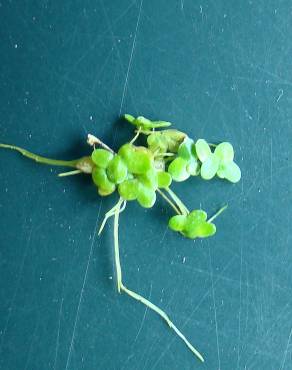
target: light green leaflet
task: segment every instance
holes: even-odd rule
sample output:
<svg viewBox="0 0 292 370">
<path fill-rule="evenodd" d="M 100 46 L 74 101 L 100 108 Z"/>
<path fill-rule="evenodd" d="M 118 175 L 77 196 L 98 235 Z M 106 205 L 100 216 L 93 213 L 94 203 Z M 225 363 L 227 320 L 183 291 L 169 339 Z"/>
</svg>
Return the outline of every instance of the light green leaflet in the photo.
<svg viewBox="0 0 292 370">
<path fill-rule="evenodd" d="M 198 157 L 202 163 L 201 168 L 201 177 L 206 180 L 211 180 L 217 173 L 217 176 L 223 179 L 226 179 L 231 182 L 235 183 L 239 181 L 241 177 L 241 173 L 240 169 L 237 164 L 233 162 L 234 156 L 234 152 L 233 148 L 231 144 L 227 142 L 223 142 L 216 146 L 214 153 L 213 154 L 207 142 L 203 139 L 199 139 L 195 144 Z"/>
<path fill-rule="evenodd" d="M 199 174 L 200 168 L 197 155 L 196 154 L 196 148 L 193 140 L 186 136 L 185 138 L 178 148 L 177 157 L 169 164 L 168 171 L 171 175 L 173 179 L 178 182 L 184 181 L 191 176 L 195 176 Z"/>
<path fill-rule="evenodd" d="M 169 226 L 172 230 L 181 232 L 185 236 L 192 239 L 199 238 L 203 238 L 211 236 L 215 234 L 216 230 L 216 226 L 212 223 L 207 221 L 207 215 L 205 211 L 199 210 L 195 210 L 187 215 L 176 215 L 172 217 L 169 221 Z"/>
</svg>

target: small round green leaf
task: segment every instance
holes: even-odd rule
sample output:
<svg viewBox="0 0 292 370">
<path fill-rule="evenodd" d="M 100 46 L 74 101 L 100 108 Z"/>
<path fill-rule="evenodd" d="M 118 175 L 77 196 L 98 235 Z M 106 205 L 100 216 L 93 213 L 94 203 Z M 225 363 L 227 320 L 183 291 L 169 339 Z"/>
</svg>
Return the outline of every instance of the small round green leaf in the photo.
<svg viewBox="0 0 292 370">
<path fill-rule="evenodd" d="M 126 179 L 127 175 L 127 167 L 121 156 L 117 155 L 109 162 L 107 169 L 106 169 L 108 177 L 111 181 L 117 184 L 118 184 L 122 182 Z"/>
<path fill-rule="evenodd" d="M 138 202 L 142 207 L 147 208 L 151 208 L 155 203 L 156 199 L 156 195 L 155 191 L 140 183 L 138 188 L 137 199 Z"/>
<path fill-rule="evenodd" d="M 173 129 L 162 130 L 161 135 L 166 139 L 167 143 L 167 148 L 169 152 L 173 153 L 177 153 L 179 146 L 182 142 L 186 136 L 186 134 L 180 131 Z"/>
<path fill-rule="evenodd" d="M 134 154 L 134 146 L 132 144 L 128 143 L 127 143 L 123 145 L 119 148 L 118 155 L 119 155 L 123 158 L 126 163 L 129 161 L 130 161 Z"/>
<path fill-rule="evenodd" d="M 200 223 L 206 221 L 207 219 L 207 213 L 205 211 L 201 210 L 193 210 L 186 218 L 192 222 Z"/>
<path fill-rule="evenodd" d="M 154 168 L 150 168 L 145 174 L 139 175 L 137 177 L 139 181 L 140 182 L 144 185 L 148 187 L 150 189 L 156 190 L 158 186 L 158 175 L 155 169 Z"/>
<path fill-rule="evenodd" d="M 107 176 L 106 171 L 105 169 L 97 167 L 96 167 L 93 169 L 92 176 L 93 181 L 97 187 L 103 189 L 105 192 L 110 191 L 108 192 L 113 192 L 115 189 L 115 184 L 110 181 Z"/>
<path fill-rule="evenodd" d="M 125 114 L 124 117 L 127 121 L 133 124 L 134 120 L 135 122 L 135 117 L 129 114 Z"/>
<path fill-rule="evenodd" d="M 138 127 L 146 128 L 150 128 L 151 126 L 151 120 L 148 119 L 142 116 L 140 116 L 135 119 L 134 124 Z"/>
<path fill-rule="evenodd" d="M 167 121 L 157 120 L 159 121 L 151 121 L 151 126 L 149 127 L 154 128 L 159 128 L 168 127 L 172 125 L 172 123 Z"/>
<path fill-rule="evenodd" d="M 188 163 L 186 169 L 188 173 L 192 176 L 196 176 L 199 175 L 200 171 L 200 167 L 199 162 L 195 159 L 191 159 Z"/>
<path fill-rule="evenodd" d="M 221 161 L 227 161 L 225 162 L 233 161 L 234 157 L 234 153 L 233 146 L 228 142 L 223 142 L 218 145 L 215 150 L 214 153 L 219 159 Z"/>
<path fill-rule="evenodd" d="M 138 116 L 133 123 L 134 124 L 138 127 L 140 127 L 144 129 L 159 128 L 163 127 L 167 127 L 171 125 L 171 123 L 166 121 L 152 121 L 142 116 Z"/>
<path fill-rule="evenodd" d="M 180 231 L 184 230 L 185 225 L 187 218 L 187 216 L 183 215 L 176 215 L 172 217 L 171 217 L 168 224 L 169 228 L 175 231 Z"/>
<path fill-rule="evenodd" d="M 190 175 L 188 171 L 187 170 L 187 166 L 188 162 L 182 158 L 180 157 L 175 158 L 170 164 L 168 168 L 168 174 L 169 172 L 171 176 L 174 181 L 180 182 L 184 181 L 190 177 Z"/>
<path fill-rule="evenodd" d="M 91 157 L 92 161 L 98 166 L 102 168 L 107 168 L 108 165 L 111 160 L 113 159 L 114 155 L 110 152 L 108 150 L 102 149 L 96 149 L 92 152 Z"/>
<path fill-rule="evenodd" d="M 172 177 L 171 176 L 168 172 L 162 171 L 157 173 L 158 181 L 158 187 L 161 188 L 165 188 L 169 187 L 172 181 Z"/>
<path fill-rule="evenodd" d="M 186 223 L 185 225 L 184 232 L 188 235 L 196 235 L 198 226 L 199 226 L 206 221 L 207 217 L 207 213 L 202 210 L 193 210 L 187 217 Z"/>
<path fill-rule="evenodd" d="M 133 179 L 129 180 L 126 180 L 120 184 L 119 183 L 118 190 L 118 191 L 121 197 L 126 200 L 133 200 L 137 198 L 139 184 L 137 179 Z"/>
<path fill-rule="evenodd" d="M 217 157 L 213 154 L 211 154 L 207 160 L 202 163 L 201 170 L 201 177 L 206 180 L 210 180 L 211 179 L 215 176 L 219 166 L 219 161 Z"/>
<path fill-rule="evenodd" d="M 196 151 L 194 141 L 188 137 L 186 137 L 182 143 L 180 145 L 178 149 L 178 156 L 183 158 L 188 161 L 196 157 Z"/>
<path fill-rule="evenodd" d="M 100 196 L 107 196 L 111 194 L 115 191 L 115 186 L 112 186 L 106 189 L 98 188 L 98 192 Z M 113 183 L 112 185 L 114 185 Z"/>
<path fill-rule="evenodd" d="M 163 153 L 167 152 L 168 146 L 167 140 L 165 136 L 160 133 L 162 132 L 154 132 L 147 137 L 147 143 L 149 147 L 149 148 L 152 152 L 156 152 Z"/>
<path fill-rule="evenodd" d="M 119 150 L 118 154 L 121 155 L 127 166 L 128 167 L 128 171 L 134 174 L 141 174 L 145 173 L 152 167 L 153 163 L 152 153 L 144 147 L 136 147 L 130 144 L 125 144 Z"/>
<path fill-rule="evenodd" d="M 217 173 L 218 177 L 227 179 L 229 181 L 233 183 L 237 183 L 241 178 L 241 171 L 238 165 L 234 162 L 224 162 L 224 161 L 220 163 Z"/>
<path fill-rule="evenodd" d="M 195 146 L 197 155 L 201 162 L 205 162 L 210 156 L 211 154 L 211 150 L 207 142 L 203 139 L 199 139 L 196 143 Z"/>
<path fill-rule="evenodd" d="M 197 231 L 197 236 L 201 238 L 208 237 L 214 235 L 216 232 L 216 228 L 215 224 L 206 222 L 202 223 L 197 227 L 196 233 Z"/>
<path fill-rule="evenodd" d="M 198 237 L 202 238 L 207 237 L 214 235 L 216 231 L 216 227 L 214 224 L 206 222 L 204 222 L 197 224 L 194 228 L 190 229 L 187 229 L 182 233 L 189 238 L 194 239 Z"/>
</svg>

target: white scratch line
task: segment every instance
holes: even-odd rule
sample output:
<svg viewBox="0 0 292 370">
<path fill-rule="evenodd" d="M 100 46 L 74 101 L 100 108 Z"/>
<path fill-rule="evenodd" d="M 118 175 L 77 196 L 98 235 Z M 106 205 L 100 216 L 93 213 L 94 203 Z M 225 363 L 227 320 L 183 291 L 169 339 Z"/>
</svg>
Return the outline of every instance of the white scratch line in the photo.
<svg viewBox="0 0 292 370">
<path fill-rule="evenodd" d="M 54 365 L 53 369 L 55 370 L 56 368 L 57 359 L 58 355 L 59 344 L 60 328 L 62 312 L 62 310 L 64 298 L 62 296 L 62 298 L 59 311 L 58 329 L 57 332 L 56 347 L 55 354 Z"/>
<path fill-rule="evenodd" d="M 9 312 L 7 317 L 2 335 L 0 349 L 0 355 L 2 352 L 4 344 L 4 340 L 10 321 L 11 317 L 13 313 L 15 303 L 18 292 L 19 291 L 20 283 L 22 277 L 24 266 L 28 251 L 29 246 L 30 246 L 33 227 L 34 227 L 34 223 L 33 223 L 30 228 L 28 237 L 24 252 L 20 266 L 17 279 L 16 287 L 14 291 L 12 299 L 9 306 Z"/>
<path fill-rule="evenodd" d="M 145 308 L 143 317 L 139 328 L 135 338 L 131 347 L 133 347 L 137 340 L 143 327 L 146 317 L 148 310 L 148 306 L 145 307 Z M 126 364 L 128 363 L 130 359 L 134 357 L 134 356 L 132 353 L 126 360 L 126 362 L 124 364 L 121 369 L 122 370 L 124 369 Z M 147 299 L 149 300 L 151 299 L 152 289 L 152 283 L 151 283 L 149 296 L 148 297 Z"/>
<path fill-rule="evenodd" d="M 69 365 L 72 351 L 75 337 L 75 333 L 79 316 L 79 313 L 82 300 L 86 281 L 93 251 L 93 248 L 95 240 L 99 218 L 101 208 L 102 204 L 102 201 L 101 201 L 94 229 L 94 232 L 92 240 L 88 257 L 87 264 L 83 280 L 82 288 L 81 289 L 76 314 L 74 322 L 73 331 L 68 354 L 67 359 L 65 370 L 67 370 Z"/>
<path fill-rule="evenodd" d="M 196 306 L 192 311 L 181 327 L 181 329 L 184 329 L 191 319 L 196 312 L 204 301 L 210 294 L 212 289 L 212 284 L 206 291 Z M 153 370 L 158 364 L 167 352 L 171 346 L 172 344 L 176 339 L 175 335 L 169 342 L 169 343 L 159 357 L 155 363 L 152 369 Z M 235 257 L 232 257 L 228 263 L 225 266 L 222 271 L 223 274 L 233 262 L 235 259 Z M 221 278 L 221 276 L 218 276 L 215 281 L 213 285 L 213 288 Z M 153 344 L 150 349 L 152 349 L 156 343 L 154 341 Z"/>
<path fill-rule="evenodd" d="M 135 33 L 132 46 L 129 62 L 127 71 L 124 85 L 123 90 L 120 108 L 119 113 L 120 116 L 123 108 L 124 101 L 126 94 L 128 84 L 128 80 L 131 66 L 132 65 L 133 55 L 135 49 L 136 43 L 137 34 L 140 21 L 141 12 L 143 3 L 143 0 L 141 0 L 138 16 L 136 26 Z"/>
<path fill-rule="evenodd" d="M 141 323 L 140 327 L 134 340 L 133 344 L 135 344 L 135 343 L 137 340 L 139 336 L 145 321 L 146 315 L 148 310 L 148 306 L 146 306 L 143 317 Z M 151 283 L 149 296 L 148 299 L 149 300 L 151 299 L 152 289 L 152 283 Z"/>
<path fill-rule="evenodd" d="M 271 132 L 270 148 L 270 182 L 271 190 L 272 192 L 273 180 L 273 136 Z"/>
<path fill-rule="evenodd" d="M 212 296 L 213 300 L 214 316 L 215 323 L 216 337 L 217 348 L 218 364 L 218 370 L 222 369 L 221 368 L 220 354 L 219 347 L 218 329 L 217 314 L 215 299 L 214 285 L 213 276 L 213 270 L 211 258 L 210 247 L 209 250 L 209 258 L 211 274 Z"/>
<path fill-rule="evenodd" d="M 184 7 L 184 2 L 185 1 L 181 0 L 181 8 L 183 11 Z"/>
<path fill-rule="evenodd" d="M 284 368 L 284 367 L 286 360 L 287 355 L 290 342 L 292 334 L 292 326 L 290 332 L 288 339 L 286 347 L 284 354 L 282 363 L 280 369 L 281 370 L 285 369 Z"/>
<path fill-rule="evenodd" d="M 33 348 L 34 342 L 36 338 L 36 334 L 39 326 L 39 318 L 38 316 L 37 321 L 36 326 L 35 326 L 32 337 L 30 345 L 28 352 L 26 363 L 24 370 L 27 370 L 31 357 Z"/>
<path fill-rule="evenodd" d="M 277 99 L 277 102 L 279 102 L 279 101 L 282 97 L 284 92 L 283 89 L 279 89 L 280 94 L 279 95 Z"/>
<path fill-rule="evenodd" d="M 241 245 L 240 260 L 241 260 L 240 267 L 240 272 L 239 291 L 239 306 L 238 325 L 238 338 L 237 357 L 237 367 L 239 370 L 240 358 L 240 354 L 239 356 L 240 351 L 241 337 L 241 313 L 242 295 L 242 264 L 243 260 L 242 255 L 242 247 Z"/>
</svg>

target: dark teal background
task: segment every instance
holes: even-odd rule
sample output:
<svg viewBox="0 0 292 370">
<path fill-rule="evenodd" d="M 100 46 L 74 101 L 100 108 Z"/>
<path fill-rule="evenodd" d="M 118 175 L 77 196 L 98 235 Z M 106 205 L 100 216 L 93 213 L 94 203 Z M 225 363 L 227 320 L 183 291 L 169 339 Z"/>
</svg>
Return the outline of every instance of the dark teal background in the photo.
<svg viewBox="0 0 292 370">
<path fill-rule="evenodd" d="M 160 199 L 152 210 L 144 210 L 131 202 L 121 217 L 121 255 L 125 280 L 129 286 L 161 306 L 206 358 L 205 365 L 200 364 L 161 319 L 138 303 L 116 293 L 114 278 L 112 222 L 101 237 L 97 237 L 96 230 L 104 214 L 114 203 L 115 199 L 98 197 L 88 177 L 57 178 L 58 169 L 39 165 L 8 151 L 0 151 L 1 198 L 0 203 L 0 368 L 4 370 L 33 369 L 177 370 L 198 369 L 218 370 L 253 369 L 257 370 L 292 369 L 292 259 L 291 214 L 292 70 L 292 1 L 206 1 L 176 0 L 62 1 L 2 0 L 0 4 L 0 141 L 15 144 L 44 155 L 67 159 L 90 153 L 85 141 L 87 132 L 95 134 L 115 148 L 132 136 L 131 129 L 117 119 L 121 113 L 142 114 L 151 118 L 169 120 L 195 139 L 202 137 L 211 142 L 231 141 L 236 149 L 236 159 L 242 169 L 242 181 L 235 185 L 217 180 L 206 182 L 196 178 L 174 187 L 191 208 L 204 208 L 211 214 L 227 202 L 230 208 L 216 221 L 218 231 L 215 237 L 205 240 L 188 241 L 168 230 L 166 226 L 171 211 Z"/>
</svg>

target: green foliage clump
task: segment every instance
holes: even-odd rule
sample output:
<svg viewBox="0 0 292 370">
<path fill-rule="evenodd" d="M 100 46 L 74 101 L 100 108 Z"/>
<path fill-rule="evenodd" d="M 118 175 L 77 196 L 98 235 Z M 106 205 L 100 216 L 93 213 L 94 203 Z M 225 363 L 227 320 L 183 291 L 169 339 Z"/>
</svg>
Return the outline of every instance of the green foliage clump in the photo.
<svg viewBox="0 0 292 370">
<path fill-rule="evenodd" d="M 208 220 L 206 212 L 200 209 L 190 211 L 175 193 L 170 188 L 172 181 L 181 182 L 185 181 L 192 176 L 199 176 L 205 180 L 210 180 L 216 176 L 234 183 L 238 182 L 241 177 L 241 170 L 234 161 L 234 150 L 231 144 L 227 142 L 223 142 L 218 145 L 208 144 L 206 140 L 202 139 L 195 141 L 186 134 L 180 131 L 168 128 L 172 123 L 165 121 L 152 121 L 142 116 L 135 117 L 127 114 L 123 117 L 134 126 L 136 134 L 134 138 L 120 147 L 116 153 L 99 139 L 92 135 L 88 135 L 88 143 L 94 147 L 91 155 L 70 161 L 58 160 L 42 157 L 17 146 L 6 144 L 0 144 L 0 148 L 16 150 L 23 155 L 40 163 L 73 168 L 71 171 L 59 174 L 59 176 L 75 175 L 80 173 L 91 174 L 93 182 L 101 196 L 107 196 L 117 191 L 119 195 L 119 200 L 112 209 L 107 212 L 98 233 L 101 233 L 109 217 L 114 217 L 114 249 L 116 272 L 116 279 L 118 292 L 123 292 L 140 302 L 158 314 L 175 332 L 192 352 L 203 362 L 203 357 L 187 339 L 168 317 L 164 311 L 142 296 L 126 287 L 123 282 L 119 251 L 119 240 L 118 236 L 119 216 L 128 202 L 135 200 L 144 208 L 150 208 L 154 206 L 158 193 L 171 206 L 175 213 L 169 220 L 168 225 L 171 230 L 178 232 L 185 237 L 192 239 L 210 237 L 216 233 L 216 225 L 211 222 L 226 209 L 226 205 Z M 133 145 L 140 135 L 144 135 L 147 139 L 144 145 Z M 96 149 L 95 144 L 102 147 Z"/>
<path fill-rule="evenodd" d="M 187 215 L 176 215 L 172 217 L 169 221 L 169 226 L 172 230 L 176 231 L 181 232 L 181 234 L 191 239 L 208 237 L 214 235 L 216 231 L 216 226 L 212 223 L 207 221 L 207 213 L 202 210 L 194 210 Z"/>
</svg>

